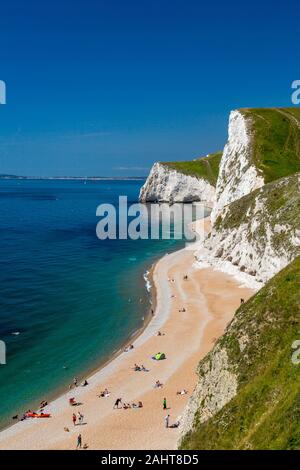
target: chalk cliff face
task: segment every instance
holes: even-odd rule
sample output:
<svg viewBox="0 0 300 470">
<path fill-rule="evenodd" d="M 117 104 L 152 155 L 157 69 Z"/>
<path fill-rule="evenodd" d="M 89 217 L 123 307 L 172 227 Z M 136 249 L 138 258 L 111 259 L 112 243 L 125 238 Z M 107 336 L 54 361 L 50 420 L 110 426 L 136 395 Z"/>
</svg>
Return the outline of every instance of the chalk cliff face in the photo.
<svg viewBox="0 0 300 470">
<path fill-rule="evenodd" d="M 213 209 L 211 216 L 212 223 L 214 223 L 219 213 L 225 206 L 247 194 L 259 187 L 263 186 L 264 180 L 251 160 L 252 149 L 251 148 L 250 123 L 242 113 L 236 110 L 231 112 L 229 120 L 228 135 L 228 141 L 224 149 L 220 165 L 216 189 L 216 203 Z"/>
<path fill-rule="evenodd" d="M 220 211 L 210 234 L 196 254 L 198 261 L 208 263 L 223 271 L 235 274 L 248 274 L 248 284 L 255 288 L 267 281 L 293 260 L 296 256 L 300 255 L 300 177 L 299 173 L 271 183 L 232 203 Z"/>
<path fill-rule="evenodd" d="M 266 418 L 251 422 L 259 405 L 256 399 L 248 419 L 234 428 L 240 404 L 245 377 L 249 374 L 249 383 L 254 389 L 260 373 L 265 373 L 266 352 L 269 346 L 263 332 L 268 331 L 269 339 L 274 332 L 274 349 L 269 359 L 272 365 L 278 341 L 294 323 L 288 320 L 283 331 L 284 315 L 296 318 L 299 307 L 288 305 L 292 300 L 291 293 L 293 289 L 297 292 L 296 284 L 299 277 L 299 261 L 294 265 L 300 254 L 300 213 L 299 132 L 300 116 L 292 110 L 262 110 L 232 111 L 229 122 L 229 137 L 222 156 L 216 188 L 216 201 L 211 214 L 212 231 L 199 245 L 195 254 L 199 266 L 212 266 L 235 276 L 243 283 L 259 291 L 257 295 L 238 311 L 225 333 L 212 350 L 201 362 L 198 370 L 199 380 L 181 420 L 183 440 L 179 444 L 186 448 L 229 448 L 225 446 L 248 446 L 269 445 L 271 438 L 267 437 L 264 444 L 258 440 L 250 441 Z M 278 378 L 278 384 L 270 387 L 270 395 L 263 400 L 269 405 L 282 384 L 275 372 L 272 377 Z M 237 428 L 236 443 L 226 441 L 227 432 L 235 433 Z M 239 441 L 246 422 L 252 430 Z M 247 396 L 245 403 L 245 411 L 250 402 Z M 281 319 L 277 326 L 276 314 Z M 252 377 L 249 372 L 252 366 L 254 371 Z M 261 360 L 261 372 L 257 365 Z M 259 440 L 264 430 L 260 430 Z M 291 359 L 287 356 L 287 365 Z M 265 184 L 266 177 L 270 182 Z"/>
<path fill-rule="evenodd" d="M 226 349 L 218 345 L 201 363 L 198 370 L 199 380 L 181 419 L 181 435 L 183 436 L 192 429 L 196 412 L 197 414 L 197 422 L 202 423 L 212 417 L 221 409 L 236 395 L 237 387 L 237 377 L 233 369 L 229 363 Z M 201 404 L 200 409 L 198 404 Z"/>
<path fill-rule="evenodd" d="M 189 202 L 200 201 L 212 205 L 215 200 L 215 189 L 209 182 L 204 179 L 184 174 L 167 166 L 160 163 L 155 163 L 152 168 L 148 177 L 140 192 L 139 200 L 142 202 L 167 202 L 171 203 L 180 202 Z"/>
</svg>

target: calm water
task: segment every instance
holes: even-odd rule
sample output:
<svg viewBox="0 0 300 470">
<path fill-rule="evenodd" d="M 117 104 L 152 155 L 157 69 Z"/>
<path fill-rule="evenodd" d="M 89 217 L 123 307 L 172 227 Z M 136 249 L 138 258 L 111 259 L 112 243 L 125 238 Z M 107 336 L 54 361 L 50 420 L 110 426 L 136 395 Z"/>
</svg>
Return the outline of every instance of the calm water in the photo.
<svg viewBox="0 0 300 470">
<path fill-rule="evenodd" d="M 5 341 L 7 346 L 7 364 L 0 366 L 0 425 L 7 424 L 12 416 L 38 404 L 42 399 L 50 399 L 56 392 L 65 390 L 75 376 L 80 377 L 106 359 L 126 341 L 143 323 L 142 319 L 150 306 L 143 275 L 153 262 L 164 253 L 179 248 L 183 242 L 172 240 L 153 241 L 149 240 L 120 240 L 100 241 L 96 236 L 95 230 L 97 222 L 96 207 L 103 202 L 116 203 L 119 195 L 127 195 L 130 202 L 136 201 L 142 181 L 104 181 L 83 183 L 76 181 L 2 181 L 0 187 L 0 339 Z"/>
</svg>

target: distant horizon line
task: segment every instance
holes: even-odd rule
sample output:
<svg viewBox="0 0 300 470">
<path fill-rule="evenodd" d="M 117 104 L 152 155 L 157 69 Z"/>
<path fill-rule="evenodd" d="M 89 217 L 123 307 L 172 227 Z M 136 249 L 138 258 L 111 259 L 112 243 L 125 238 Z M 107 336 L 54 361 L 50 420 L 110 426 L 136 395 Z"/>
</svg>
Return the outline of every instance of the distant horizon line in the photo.
<svg viewBox="0 0 300 470">
<path fill-rule="evenodd" d="M 93 181 L 102 180 L 143 180 L 147 178 L 147 176 L 26 176 L 20 175 L 0 174 L 0 179 L 4 179 L 11 180 L 9 179 L 25 180 L 23 179 L 30 180 L 78 180 L 82 181 L 87 180 L 95 180 Z"/>
</svg>

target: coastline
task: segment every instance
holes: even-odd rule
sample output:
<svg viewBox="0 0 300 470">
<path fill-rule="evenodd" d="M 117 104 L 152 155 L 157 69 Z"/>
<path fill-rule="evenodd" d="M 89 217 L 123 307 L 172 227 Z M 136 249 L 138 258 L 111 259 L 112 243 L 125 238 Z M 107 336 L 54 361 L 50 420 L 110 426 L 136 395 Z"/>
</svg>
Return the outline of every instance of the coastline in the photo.
<svg viewBox="0 0 300 470">
<path fill-rule="evenodd" d="M 53 417 L 49 420 L 28 420 L 14 424 L 0 433 L 0 449 L 33 449 L 72 449 L 75 429 L 68 436 L 63 427 L 70 426 L 73 409 L 68 405 L 68 400 L 72 395 L 83 404 L 79 409 L 89 416 L 88 425 L 82 430 L 89 448 L 129 449 L 133 448 L 174 449 L 178 438 L 178 430 L 174 429 L 167 434 L 163 432 L 163 416 L 160 409 L 153 425 L 158 431 L 158 440 L 151 437 L 151 428 L 147 431 L 143 414 L 147 415 L 146 421 L 153 419 L 152 407 L 157 408 L 157 396 L 171 393 L 171 401 L 176 401 L 171 410 L 173 420 L 178 420 L 196 383 L 196 367 L 199 361 L 212 347 L 212 341 L 221 335 L 234 313 L 232 305 L 238 306 L 239 296 L 249 297 L 254 292 L 242 288 L 227 275 L 208 268 L 196 269 L 193 262 L 193 250 L 185 248 L 164 256 L 152 267 L 149 274 L 152 278 L 152 306 L 156 314 L 145 315 L 144 327 L 135 334 L 127 344 L 134 343 L 134 349 L 126 353 L 121 349 L 104 364 L 88 377 L 89 386 L 76 388 L 61 395 L 49 404 L 45 411 L 51 413 Z M 96 398 L 100 385 L 104 389 L 106 385 L 115 384 L 122 393 L 135 400 L 141 398 L 150 405 L 140 410 L 122 410 L 116 413 L 112 412 L 112 405 L 117 392 L 112 389 L 113 398 L 103 399 Z M 210 289 L 211 281 L 222 286 L 224 282 L 227 296 L 228 286 L 232 288 L 233 295 L 226 312 L 221 314 L 215 307 L 218 295 Z M 146 365 L 153 367 L 160 368 L 160 377 L 154 376 L 149 382 L 149 376 L 129 372 L 132 362 L 144 360 Z M 150 352 L 157 352 L 153 347 L 158 341 L 163 342 L 167 355 L 167 360 L 157 364 L 149 362 Z M 134 432 L 127 423 L 129 435 L 126 440 L 119 435 L 120 413 L 121 419 L 127 419 L 126 415 L 132 415 Z M 181 303 L 191 304 L 191 311 L 195 317 L 177 312 Z M 152 391 L 154 378 L 162 379 L 166 386 L 166 390 Z M 190 268 L 191 278 L 187 284 L 182 285 L 182 271 Z M 176 390 L 188 386 L 189 392 L 186 396 L 175 399 Z M 92 409 L 99 404 L 103 405 L 100 418 L 94 417 Z M 171 285 L 167 277 L 171 271 L 177 279 L 176 285 Z M 157 331 L 163 328 L 166 332 L 166 338 L 156 338 Z M 146 433 L 142 448 L 137 441 L 142 433 Z M 106 433 L 102 429 L 110 429 L 109 442 L 105 440 Z M 172 300 L 170 295 L 172 291 L 176 292 L 175 298 L 180 297 L 180 300 Z M 191 290 L 191 295 L 187 295 L 187 290 Z M 186 317 L 181 325 L 182 316 Z M 137 424 L 141 416 L 143 421 Z M 207 224 L 207 217 L 202 223 Z M 167 386 L 172 392 L 167 393 Z M 177 351 L 181 346 L 180 355 Z M 51 437 L 49 441 L 49 430 Z"/>
<path fill-rule="evenodd" d="M 160 258 L 158 258 L 143 275 L 144 280 L 146 281 L 145 277 L 146 273 L 150 287 L 150 289 L 146 288 L 148 295 L 148 301 L 151 305 L 145 306 L 145 314 L 143 318 L 143 325 L 136 329 L 121 343 L 119 348 L 110 353 L 101 361 L 97 361 L 97 365 L 91 367 L 81 374 L 77 374 L 78 381 L 81 382 L 86 378 L 88 379 L 102 370 L 123 353 L 125 349 L 133 343 L 144 331 L 147 328 L 153 317 L 152 310 L 155 311 L 156 305 L 156 287 L 153 278 L 153 272 L 157 263 Z M 48 394 L 48 403 L 52 403 L 61 397 L 65 395 L 70 391 L 66 383 L 55 390 Z M 8 423 L 0 427 L 0 434 L 5 431 L 18 424 L 18 421 Z M 36 404 L 38 408 L 41 398 Z M 35 409 L 33 402 L 31 409 Z"/>
</svg>

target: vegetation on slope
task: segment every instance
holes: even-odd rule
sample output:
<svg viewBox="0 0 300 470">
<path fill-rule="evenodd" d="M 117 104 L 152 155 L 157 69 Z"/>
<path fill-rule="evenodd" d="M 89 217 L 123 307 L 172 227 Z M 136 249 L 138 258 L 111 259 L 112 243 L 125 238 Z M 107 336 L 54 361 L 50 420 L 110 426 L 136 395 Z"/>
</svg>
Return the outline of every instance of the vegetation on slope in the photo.
<svg viewBox="0 0 300 470">
<path fill-rule="evenodd" d="M 205 157 L 190 161 L 168 162 L 161 162 L 161 164 L 166 166 L 179 172 L 188 175 L 207 180 L 211 185 L 216 186 L 219 170 L 219 166 L 222 155 L 222 152 L 216 152 Z"/>
<path fill-rule="evenodd" d="M 247 109 L 240 110 L 245 116 L 250 118 L 251 128 L 253 152 L 252 157 L 256 166 L 262 173 L 266 183 L 273 181 L 277 179 L 300 171 L 300 108 L 281 108 Z"/>
<path fill-rule="evenodd" d="M 300 340 L 300 256 L 268 282 L 257 294 L 239 308 L 234 319 L 227 329 L 225 335 L 219 340 L 218 345 L 226 349 L 231 369 L 238 377 L 237 395 L 214 416 L 202 424 L 195 418 L 195 428 L 183 438 L 181 448 L 186 449 L 300 449 L 300 365 L 292 362 L 292 345 L 296 340 Z M 208 360 L 209 355 L 200 362 L 199 373 L 203 362 Z"/>
<path fill-rule="evenodd" d="M 224 215 L 219 215 L 215 224 L 216 231 L 225 230 L 231 230 L 246 224 L 249 236 L 258 241 L 262 237 L 267 238 L 267 228 L 271 229 L 269 236 L 274 248 L 287 250 L 295 256 L 299 253 L 299 247 L 292 245 L 291 236 L 296 230 L 300 230 L 300 173 L 296 174 L 265 185 L 262 188 L 258 189 L 234 202 L 229 205 Z M 254 217 L 257 222 L 254 224 Z M 277 230 L 274 228 L 277 224 Z"/>
</svg>

